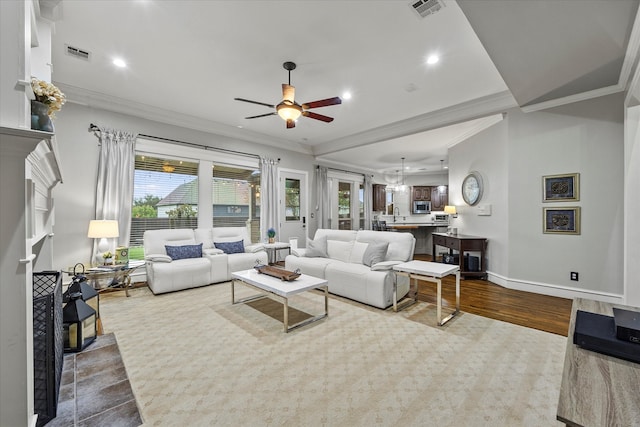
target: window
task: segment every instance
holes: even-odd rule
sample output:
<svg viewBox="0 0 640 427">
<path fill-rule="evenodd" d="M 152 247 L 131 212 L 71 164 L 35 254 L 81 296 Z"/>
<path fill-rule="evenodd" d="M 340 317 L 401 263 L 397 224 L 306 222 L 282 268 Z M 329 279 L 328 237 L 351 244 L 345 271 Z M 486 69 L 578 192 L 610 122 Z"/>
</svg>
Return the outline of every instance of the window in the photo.
<svg viewBox="0 0 640 427">
<path fill-rule="evenodd" d="M 260 225 L 260 172 L 256 170 L 214 164 L 212 174 L 213 178 L 212 191 L 213 211 L 212 226 L 216 227 L 229 226 L 245 226 L 249 225 L 252 238 L 252 241 L 259 241 Z"/>
<path fill-rule="evenodd" d="M 300 180 L 290 178 L 286 178 L 285 183 L 285 221 L 300 221 Z"/>
<path fill-rule="evenodd" d="M 142 259 L 144 255 L 142 251 L 143 235 L 145 230 L 169 228 L 197 228 L 198 198 L 198 162 L 142 155 L 138 154 L 135 159 L 134 189 L 130 241 L 130 259 Z"/>
<path fill-rule="evenodd" d="M 131 259 L 143 259 L 143 246 L 143 232 L 151 229 L 238 226 L 248 227 L 253 242 L 259 241 L 260 212 L 260 175 L 257 158 L 237 155 L 139 138 L 136 143 L 136 152 L 134 183 L 134 194 L 129 251 Z"/>
</svg>

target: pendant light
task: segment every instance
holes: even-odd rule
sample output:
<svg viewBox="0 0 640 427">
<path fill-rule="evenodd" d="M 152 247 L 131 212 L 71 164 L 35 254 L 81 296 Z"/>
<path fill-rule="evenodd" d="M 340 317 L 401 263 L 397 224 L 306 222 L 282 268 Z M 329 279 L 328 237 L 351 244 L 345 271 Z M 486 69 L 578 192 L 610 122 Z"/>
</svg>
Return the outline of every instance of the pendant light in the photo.
<svg viewBox="0 0 640 427">
<path fill-rule="evenodd" d="M 405 184 L 405 179 L 404 170 L 405 168 L 404 163 L 405 157 L 403 157 L 401 158 L 402 164 L 402 184 L 396 186 L 396 191 L 401 192 L 405 192 L 409 189 L 408 188 Z"/>
</svg>

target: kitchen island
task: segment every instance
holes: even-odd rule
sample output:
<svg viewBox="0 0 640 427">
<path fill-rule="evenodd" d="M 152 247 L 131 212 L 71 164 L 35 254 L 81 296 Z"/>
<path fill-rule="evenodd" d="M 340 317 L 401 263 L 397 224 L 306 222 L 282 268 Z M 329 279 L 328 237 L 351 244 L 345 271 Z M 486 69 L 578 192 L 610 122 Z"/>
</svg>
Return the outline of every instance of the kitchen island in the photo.
<svg viewBox="0 0 640 427">
<path fill-rule="evenodd" d="M 448 226 L 448 222 L 430 222 L 418 223 L 400 222 L 392 223 L 387 222 L 387 228 L 391 229 L 398 232 L 411 232 L 416 239 L 415 254 L 426 255 L 433 255 L 432 248 L 432 233 L 439 232 L 446 232 Z"/>
</svg>

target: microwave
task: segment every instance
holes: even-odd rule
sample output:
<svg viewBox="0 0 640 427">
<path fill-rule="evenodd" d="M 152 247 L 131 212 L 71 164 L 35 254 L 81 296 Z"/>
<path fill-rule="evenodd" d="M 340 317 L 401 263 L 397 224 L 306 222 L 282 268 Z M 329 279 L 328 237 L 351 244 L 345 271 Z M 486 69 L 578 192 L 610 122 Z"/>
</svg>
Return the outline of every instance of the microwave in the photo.
<svg viewBox="0 0 640 427">
<path fill-rule="evenodd" d="M 412 213 L 415 214 L 429 214 L 431 211 L 431 202 L 429 201 L 414 201 L 413 204 L 413 208 Z"/>
</svg>

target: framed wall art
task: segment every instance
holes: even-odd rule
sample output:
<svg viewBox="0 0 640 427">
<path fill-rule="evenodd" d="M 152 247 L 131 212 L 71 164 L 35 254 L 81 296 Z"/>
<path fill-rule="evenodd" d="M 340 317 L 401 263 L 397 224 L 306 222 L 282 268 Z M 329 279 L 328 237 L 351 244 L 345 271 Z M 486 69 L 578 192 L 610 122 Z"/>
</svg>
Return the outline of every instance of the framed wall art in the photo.
<svg viewBox="0 0 640 427">
<path fill-rule="evenodd" d="M 543 202 L 554 202 L 575 201 L 579 201 L 579 173 L 574 173 L 570 174 L 564 174 L 543 176 Z"/>
<path fill-rule="evenodd" d="M 551 234 L 567 234 L 580 235 L 580 219 L 581 207 L 563 207 L 561 208 L 543 208 L 543 232 Z"/>
</svg>

